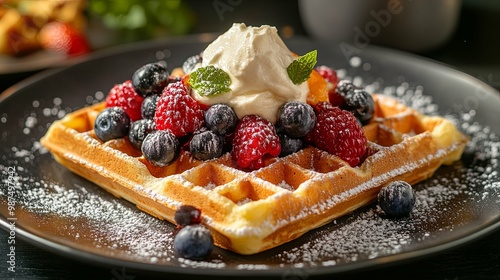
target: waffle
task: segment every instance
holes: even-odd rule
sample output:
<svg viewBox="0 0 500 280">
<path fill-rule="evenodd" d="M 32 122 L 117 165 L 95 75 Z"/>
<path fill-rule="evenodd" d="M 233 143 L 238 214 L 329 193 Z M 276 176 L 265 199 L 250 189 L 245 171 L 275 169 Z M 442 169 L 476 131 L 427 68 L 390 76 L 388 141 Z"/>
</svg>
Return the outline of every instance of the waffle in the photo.
<svg viewBox="0 0 500 280">
<path fill-rule="evenodd" d="M 392 180 L 403 180 L 413 184 L 431 176 L 440 165 L 452 163 L 460 158 L 468 138 L 459 132 L 449 120 L 436 116 L 425 116 L 386 96 L 373 94 L 376 105 L 375 115 L 371 122 L 363 127 L 368 143 L 368 155 L 360 166 L 354 168 L 339 158 L 312 147 L 307 147 L 295 154 L 270 160 L 263 168 L 250 172 L 239 169 L 228 153 L 215 160 L 205 161 L 194 160 L 187 151 L 182 152 L 175 162 L 165 167 L 153 167 L 130 144 L 126 138 L 103 143 L 98 140 L 92 129 L 95 118 L 105 105 L 101 103 L 78 110 L 53 123 L 41 142 L 53 155 L 57 161 L 72 171 L 95 183 L 114 195 L 132 202 L 140 209 L 158 218 L 173 222 L 174 213 L 179 205 L 192 205 L 201 209 L 204 224 L 211 229 L 216 245 L 244 255 L 257 253 L 281 245 L 375 200 L 380 188 Z"/>
</svg>

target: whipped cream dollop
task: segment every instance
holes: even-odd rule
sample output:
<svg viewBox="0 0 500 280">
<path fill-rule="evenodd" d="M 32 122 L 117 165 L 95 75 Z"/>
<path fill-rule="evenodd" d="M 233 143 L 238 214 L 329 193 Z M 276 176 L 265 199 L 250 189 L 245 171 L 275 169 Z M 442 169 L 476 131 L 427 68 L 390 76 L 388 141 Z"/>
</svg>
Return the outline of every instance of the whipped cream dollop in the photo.
<svg viewBox="0 0 500 280">
<path fill-rule="evenodd" d="M 298 85 L 294 84 L 288 75 L 287 68 L 296 58 L 279 36 L 276 28 L 268 25 L 257 27 L 247 26 L 242 23 L 235 23 L 228 31 L 217 38 L 204 50 L 202 67 L 212 65 L 225 71 L 231 78 L 230 91 L 213 96 L 201 96 L 193 89 L 193 98 L 205 104 L 212 105 L 218 103 L 225 103 L 232 107 L 239 118 L 253 114 L 266 118 L 272 122 L 276 122 L 279 108 L 288 101 L 297 101 L 306 102 L 309 89 L 306 81 Z"/>
</svg>

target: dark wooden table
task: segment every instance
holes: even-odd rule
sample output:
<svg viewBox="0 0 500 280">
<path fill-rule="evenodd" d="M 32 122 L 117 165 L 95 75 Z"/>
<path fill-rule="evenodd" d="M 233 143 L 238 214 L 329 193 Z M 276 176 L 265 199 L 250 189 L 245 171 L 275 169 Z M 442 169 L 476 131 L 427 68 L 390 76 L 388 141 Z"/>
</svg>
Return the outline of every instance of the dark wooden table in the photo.
<svg viewBox="0 0 500 280">
<path fill-rule="evenodd" d="M 379 268 L 321 277 L 319 279 L 429 279 L 452 280 L 483 279 L 500 279 L 500 232 L 496 231 L 480 239 L 461 246 L 457 248 L 419 259 Z M 85 263 L 67 258 L 42 250 L 17 238 L 16 243 L 16 273 L 9 273 L 4 262 L 0 267 L 0 279 L 114 279 L 118 280 L 161 279 L 190 279 L 188 277 L 148 274 L 121 267 L 108 267 Z M 7 242 L 0 242 L 1 255 L 7 254 Z M 0 240 L 7 240 L 7 233 L 0 231 Z M 305 275 L 301 277 L 292 279 L 316 279 L 318 278 Z M 211 277 L 202 277 L 206 280 Z"/>
<path fill-rule="evenodd" d="M 429 279 L 452 280 L 481 279 L 500 279 L 500 231 L 495 231 L 481 238 L 451 249 L 417 259 L 413 259 L 406 262 L 332 276 L 326 276 L 322 278 L 349 279 L 355 278 L 360 279 L 366 278 L 373 279 Z M 419 54 L 427 57 L 446 63 L 484 81 L 497 89 L 500 89 L 500 37 L 497 30 L 500 25 L 500 11 L 498 7 L 490 7 L 466 1 L 461 17 L 461 22 L 452 40 L 445 46 L 432 52 Z M 60 255 L 40 249 L 18 238 L 16 242 L 16 273 L 7 272 L 7 263 L 3 260 L 0 265 L 0 279 L 114 279 L 118 280 L 127 279 L 174 279 L 183 278 L 170 275 L 152 275 L 122 267 L 108 267 L 98 264 L 84 263 L 78 260 L 69 259 Z M 1 78 L 0 92 L 9 86 L 33 73 L 23 73 Z M 290 25 L 300 32 L 304 32 L 297 20 L 297 14 L 278 21 L 269 23 L 278 25 L 282 23 Z M 9 253 L 8 234 L 0 230 L 0 254 L 4 256 Z M 220 32 L 213 26 L 217 26 L 217 19 L 210 23 L 197 26 L 196 32 Z M 250 16 L 248 11 L 241 12 L 246 9 L 238 9 L 227 15 L 236 18 L 241 17 L 241 21 Z M 310 275 L 302 275 L 293 279 L 311 279 Z M 293 4 L 290 13 L 297 12 Z M 202 20 L 210 21 L 205 15 Z M 288 23 L 291 17 L 295 19 Z M 283 279 L 287 277 L 278 277 Z"/>
</svg>

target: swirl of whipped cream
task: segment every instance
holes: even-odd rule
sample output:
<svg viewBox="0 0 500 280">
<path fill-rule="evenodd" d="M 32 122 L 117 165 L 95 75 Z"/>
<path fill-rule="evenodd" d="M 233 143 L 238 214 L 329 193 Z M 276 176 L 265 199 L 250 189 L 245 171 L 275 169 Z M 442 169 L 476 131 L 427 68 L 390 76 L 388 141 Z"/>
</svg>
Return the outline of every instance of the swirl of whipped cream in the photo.
<svg viewBox="0 0 500 280">
<path fill-rule="evenodd" d="M 287 67 L 296 58 L 278 35 L 277 29 L 268 25 L 257 27 L 246 26 L 242 23 L 235 23 L 230 29 L 215 40 L 204 50 L 202 67 L 212 65 L 221 69 L 228 73 L 231 79 L 230 91 L 219 95 L 206 97 L 198 94 L 193 89 L 193 98 L 205 104 L 212 105 L 218 103 L 225 103 L 232 107 L 239 118 L 252 114 L 258 115 L 267 119 L 274 123 L 277 119 L 277 113 L 280 107 L 285 103 L 292 100 L 306 102 L 307 95 L 309 90 L 307 82 L 297 85 L 292 82 L 287 73 Z"/>
</svg>

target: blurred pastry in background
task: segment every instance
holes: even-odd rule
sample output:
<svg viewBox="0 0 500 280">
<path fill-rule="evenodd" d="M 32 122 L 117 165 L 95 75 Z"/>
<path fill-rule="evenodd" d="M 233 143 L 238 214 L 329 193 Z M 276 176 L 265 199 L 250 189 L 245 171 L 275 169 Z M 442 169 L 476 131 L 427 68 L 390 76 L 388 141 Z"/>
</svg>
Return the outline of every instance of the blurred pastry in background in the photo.
<svg viewBox="0 0 500 280">
<path fill-rule="evenodd" d="M 86 2 L 82 0 L 0 0 L 0 54 L 16 56 L 21 56 L 42 49 L 63 53 L 70 55 L 79 55 L 89 52 L 90 48 L 85 35 L 86 20 L 84 12 Z"/>
</svg>

